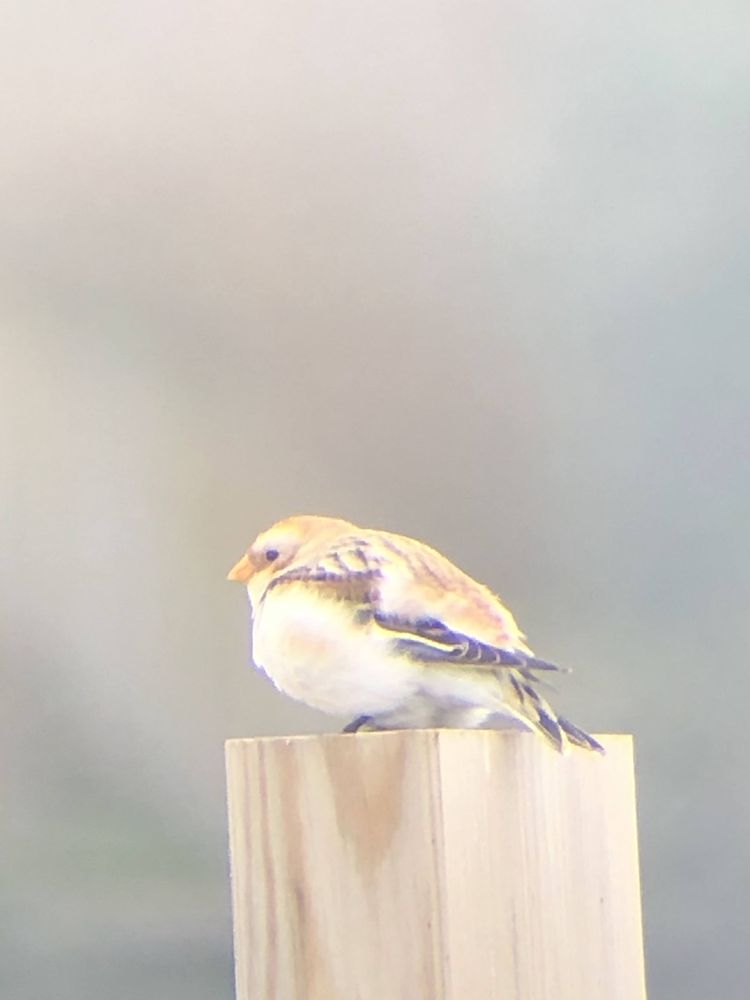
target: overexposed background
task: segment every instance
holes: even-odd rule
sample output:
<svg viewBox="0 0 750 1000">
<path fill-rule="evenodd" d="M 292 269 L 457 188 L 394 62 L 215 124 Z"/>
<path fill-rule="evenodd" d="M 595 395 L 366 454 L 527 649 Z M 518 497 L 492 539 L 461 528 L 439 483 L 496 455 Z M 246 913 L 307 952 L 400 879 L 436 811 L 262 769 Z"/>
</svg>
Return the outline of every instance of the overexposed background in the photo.
<svg viewBox="0 0 750 1000">
<path fill-rule="evenodd" d="M 329 513 L 423 537 L 503 594 L 541 655 L 576 666 L 556 703 L 591 730 L 636 732 L 650 993 L 661 1000 L 745 1000 L 750 830 L 745 742 L 750 471 L 749 314 L 750 12 L 744 2 L 510 3 L 404 0 L 194 4 L 169 0 L 31 2 L 4 6 L 0 34 L 0 409 L 0 638 L 3 678 L 0 754 L 6 835 L 2 854 L 2 995 L 15 1000 L 202 1000 L 232 996 L 222 746 L 225 737 L 330 729 L 339 723 L 283 701 L 249 666 L 245 595 L 223 577 L 257 530 L 292 512 Z"/>
</svg>

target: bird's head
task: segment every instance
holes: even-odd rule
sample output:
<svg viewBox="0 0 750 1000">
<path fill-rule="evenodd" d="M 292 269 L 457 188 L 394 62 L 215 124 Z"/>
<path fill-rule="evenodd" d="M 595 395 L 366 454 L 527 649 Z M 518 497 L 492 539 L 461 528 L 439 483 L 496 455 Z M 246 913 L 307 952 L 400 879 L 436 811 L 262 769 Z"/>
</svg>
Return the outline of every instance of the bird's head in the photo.
<svg viewBox="0 0 750 1000">
<path fill-rule="evenodd" d="M 275 575 L 295 561 L 304 562 L 307 553 L 319 545 L 353 528 L 352 524 L 344 520 L 310 515 L 298 515 L 280 521 L 258 535 L 241 558 L 230 571 L 226 579 L 246 584 L 253 602 L 262 595 L 271 580 Z"/>
</svg>

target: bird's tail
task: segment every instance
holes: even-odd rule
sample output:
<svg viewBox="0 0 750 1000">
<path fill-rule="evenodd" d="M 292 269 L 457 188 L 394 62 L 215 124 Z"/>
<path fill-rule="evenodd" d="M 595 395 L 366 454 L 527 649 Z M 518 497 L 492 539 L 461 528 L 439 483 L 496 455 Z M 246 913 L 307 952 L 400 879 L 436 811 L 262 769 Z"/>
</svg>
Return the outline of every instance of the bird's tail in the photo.
<svg viewBox="0 0 750 1000">
<path fill-rule="evenodd" d="M 565 734 L 569 742 L 585 749 L 594 750 L 603 754 L 606 752 L 604 748 L 595 738 L 564 718 L 558 716 L 557 722 L 559 726 Z"/>
<path fill-rule="evenodd" d="M 567 720 L 557 715 L 548 703 L 535 689 L 529 681 L 519 673 L 512 672 L 510 676 L 512 691 L 512 707 L 520 720 L 530 725 L 542 735 L 560 752 L 565 752 L 570 744 L 586 749 L 604 753 L 604 749 L 600 743 L 584 731 Z"/>
</svg>

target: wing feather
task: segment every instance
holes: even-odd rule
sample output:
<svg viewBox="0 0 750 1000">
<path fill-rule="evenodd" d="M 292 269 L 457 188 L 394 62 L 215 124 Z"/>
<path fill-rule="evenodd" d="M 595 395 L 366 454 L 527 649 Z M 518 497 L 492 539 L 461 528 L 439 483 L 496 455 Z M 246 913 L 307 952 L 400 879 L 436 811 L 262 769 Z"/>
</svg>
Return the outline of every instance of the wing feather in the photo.
<svg viewBox="0 0 750 1000">
<path fill-rule="evenodd" d="M 422 663 L 444 663 L 491 670 L 514 667 L 533 680 L 533 671 L 560 671 L 564 669 L 533 656 L 511 614 L 489 590 L 466 575 L 436 551 L 412 539 L 380 532 L 364 531 L 338 539 L 302 563 L 293 564 L 272 579 L 267 590 L 297 582 L 325 587 L 333 597 L 352 603 L 360 624 L 370 622 L 392 635 L 395 649 Z"/>
<path fill-rule="evenodd" d="M 381 561 L 376 554 L 369 551 L 367 545 L 360 538 L 348 536 L 326 547 L 323 551 L 300 563 L 294 563 L 273 578 L 266 589 L 264 597 L 275 588 L 297 582 L 325 587 L 330 590 L 332 597 L 355 604 L 363 611 L 368 612 L 377 598 L 377 585 L 382 578 Z"/>
<path fill-rule="evenodd" d="M 480 668 L 514 667 L 533 680 L 533 671 L 565 671 L 561 667 L 535 657 L 523 649 L 515 649 L 491 645 L 455 631 L 436 619 L 425 619 L 415 620 L 401 619 L 375 611 L 373 616 L 376 623 L 382 628 L 394 633 L 396 649 L 422 662 L 437 662 L 459 664 Z"/>
</svg>

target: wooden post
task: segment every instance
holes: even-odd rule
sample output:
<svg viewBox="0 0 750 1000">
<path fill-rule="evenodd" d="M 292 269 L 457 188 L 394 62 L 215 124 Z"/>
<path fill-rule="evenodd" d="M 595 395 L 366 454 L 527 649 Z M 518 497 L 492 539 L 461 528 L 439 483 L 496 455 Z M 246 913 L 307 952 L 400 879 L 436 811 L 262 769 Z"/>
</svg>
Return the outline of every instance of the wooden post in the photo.
<svg viewBox="0 0 750 1000">
<path fill-rule="evenodd" d="M 632 748 L 629 736 L 601 737 L 607 756 L 576 750 L 563 757 L 532 735 L 486 731 L 423 730 L 349 735 L 230 740 L 227 749 L 237 1000 L 645 1000 Z"/>
</svg>

